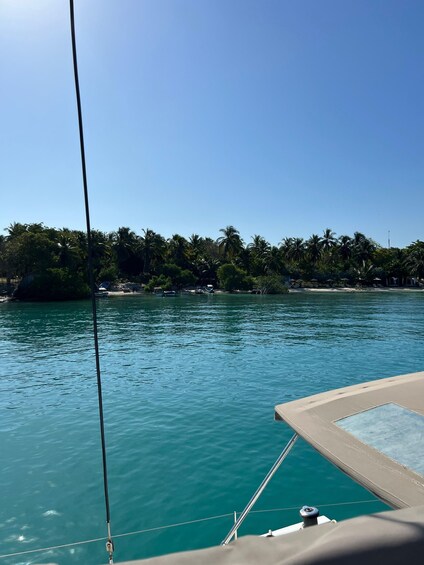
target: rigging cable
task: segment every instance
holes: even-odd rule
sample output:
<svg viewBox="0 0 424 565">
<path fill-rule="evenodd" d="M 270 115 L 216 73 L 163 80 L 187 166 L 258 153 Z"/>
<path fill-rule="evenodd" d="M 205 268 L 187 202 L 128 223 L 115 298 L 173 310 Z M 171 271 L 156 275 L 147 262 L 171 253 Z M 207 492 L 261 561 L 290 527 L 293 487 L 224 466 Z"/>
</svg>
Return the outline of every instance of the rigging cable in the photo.
<svg viewBox="0 0 424 565">
<path fill-rule="evenodd" d="M 106 511 L 107 535 L 106 549 L 109 555 L 109 563 L 113 564 L 113 553 L 114 547 L 111 534 L 110 517 L 110 509 L 108 489 L 108 478 L 107 469 L 106 446 L 104 424 L 102 389 L 99 350 L 98 341 L 97 316 L 92 254 L 92 237 L 91 232 L 88 193 L 83 126 L 81 101 L 79 83 L 76 44 L 74 12 L 74 1 L 70 0 L 70 21 L 72 44 L 73 65 L 78 116 L 80 148 L 84 195 L 88 252 L 88 267 L 90 283 L 92 310 L 94 342 L 99 413 L 102 457 L 104 492 Z"/>
</svg>

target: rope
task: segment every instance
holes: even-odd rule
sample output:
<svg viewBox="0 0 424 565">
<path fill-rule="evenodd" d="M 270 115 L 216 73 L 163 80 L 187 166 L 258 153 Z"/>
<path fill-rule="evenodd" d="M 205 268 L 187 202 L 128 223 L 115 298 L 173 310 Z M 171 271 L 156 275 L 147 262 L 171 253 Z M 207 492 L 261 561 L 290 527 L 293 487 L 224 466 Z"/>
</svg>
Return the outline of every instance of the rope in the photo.
<svg viewBox="0 0 424 565">
<path fill-rule="evenodd" d="M 196 519 L 192 520 L 149 528 L 114 535 L 114 538 L 119 538 L 162 530 L 215 520 L 224 518 L 233 517 L 233 512 L 209 517 Z M 53 546 L 0 555 L 0 559 L 40 552 L 44 552 L 81 545 L 104 541 L 108 539 L 107 537 L 101 537 Z M 335 503 L 318 504 L 317 507 L 328 507 L 349 505 L 370 503 L 381 502 L 376 499 L 368 499 L 370 500 L 354 501 Z M 263 513 L 285 511 L 294 510 L 298 510 L 300 506 L 287 507 L 271 509 L 257 510 L 251 511 L 251 514 L 256 513 Z"/>
<path fill-rule="evenodd" d="M 70 0 L 70 21 L 72 44 L 73 65 L 78 116 L 80 148 L 83 181 L 88 251 L 88 266 L 91 294 L 93 326 L 95 358 L 96 368 L 99 413 L 102 457 L 104 491 L 105 507 L 106 505 L 107 541 L 106 548 L 109 554 L 109 563 L 113 563 L 113 545 L 110 526 L 110 510 L 108 488 L 108 483 L 105 434 L 104 427 L 103 402 L 99 351 L 98 340 L 97 317 L 92 252 L 92 237 L 91 233 L 87 178 L 83 126 L 81 101 L 79 83 L 75 30 L 74 9 L 74 1 Z"/>
</svg>

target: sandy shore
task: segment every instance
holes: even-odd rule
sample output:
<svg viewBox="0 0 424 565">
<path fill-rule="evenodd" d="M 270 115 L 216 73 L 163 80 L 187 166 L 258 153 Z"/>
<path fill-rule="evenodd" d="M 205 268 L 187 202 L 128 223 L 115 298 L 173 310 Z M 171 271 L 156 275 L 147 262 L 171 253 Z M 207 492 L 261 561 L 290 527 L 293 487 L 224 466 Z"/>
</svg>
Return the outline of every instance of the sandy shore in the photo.
<svg viewBox="0 0 424 565">
<path fill-rule="evenodd" d="M 379 288 L 367 288 L 342 287 L 338 288 L 303 288 L 289 289 L 289 293 L 301 293 L 308 292 L 329 293 L 352 292 L 360 292 L 362 293 L 367 292 L 378 293 L 401 292 L 423 292 L 424 289 L 418 288 L 394 288 L 396 287 L 388 288 L 383 287 Z"/>
<path fill-rule="evenodd" d="M 336 288 L 299 288 L 289 289 L 289 293 L 353 293 L 357 292 L 362 293 L 383 293 L 402 292 L 406 293 L 413 292 L 424 292 L 424 288 L 388 288 L 384 287 L 378 288 L 367 288 L 345 287 L 340 287 Z M 123 296 L 127 297 L 132 296 L 138 296 L 146 294 L 143 291 L 127 293 L 122 291 L 108 291 L 108 296 L 113 297 L 118 297 Z M 214 294 L 231 294 L 221 290 L 215 290 Z M 248 294 L 247 292 L 243 292 L 243 294 Z"/>
</svg>

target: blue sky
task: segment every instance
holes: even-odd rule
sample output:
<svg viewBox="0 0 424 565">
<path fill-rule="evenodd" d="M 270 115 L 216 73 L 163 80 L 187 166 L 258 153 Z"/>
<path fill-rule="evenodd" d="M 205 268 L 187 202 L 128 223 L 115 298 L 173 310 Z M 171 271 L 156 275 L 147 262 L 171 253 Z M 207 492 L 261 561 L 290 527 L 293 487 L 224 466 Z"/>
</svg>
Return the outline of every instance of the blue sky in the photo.
<svg viewBox="0 0 424 565">
<path fill-rule="evenodd" d="M 339 235 L 361 231 L 385 246 L 390 229 L 392 245 L 403 246 L 424 237 L 423 209 L 424 205 L 424 2 L 408 0 L 290 0 L 75 0 L 79 65 L 85 129 L 92 226 L 108 232 L 127 225 L 138 233 L 148 227 L 168 237 L 175 233 L 219 237 L 219 229 L 232 223 L 247 242 L 258 233 L 276 245 L 286 236 L 308 237 L 329 227 Z M 0 0 L 1 137 L 0 197 L 0 229 L 14 222 L 41 222 L 54 227 L 85 228 L 69 26 L 69 9 L 67 0 Z"/>
</svg>

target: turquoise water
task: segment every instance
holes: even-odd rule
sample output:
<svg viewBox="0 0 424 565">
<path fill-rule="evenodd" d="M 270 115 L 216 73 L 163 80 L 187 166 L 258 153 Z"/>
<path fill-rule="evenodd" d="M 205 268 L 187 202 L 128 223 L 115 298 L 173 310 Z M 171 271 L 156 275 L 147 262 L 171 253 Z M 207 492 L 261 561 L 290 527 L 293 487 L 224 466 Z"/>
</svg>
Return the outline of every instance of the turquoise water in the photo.
<svg viewBox="0 0 424 565">
<path fill-rule="evenodd" d="M 170 298 L 132 296 L 98 301 L 112 524 L 113 533 L 119 534 L 241 511 L 291 435 L 285 424 L 273 421 L 273 405 L 327 389 L 424 369 L 424 293 L 356 293 L 348 294 L 292 294 L 285 296 L 205 296 Z M 50 304 L 4 304 L 0 306 L 0 435 L 1 457 L 0 554 L 5 554 L 106 536 L 90 306 L 89 302 Z M 305 443 L 299 441 L 257 504 L 254 510 L 293 509 L 250 514 L 240 533 L 260 533 L 298 520 L 297 508 L 305 504 L 321 505 L 321 511 L 336 520 L 385 508 L 380 502 L 338 505 L 347 501 L 373 500 L 371 496 L 314 453 Z M 220 543 L 233 521 L 227 517 L 115 539 L 117 561 Z M 30 563 L 91 564 L 107 562 L 104 541 L 0 560 L 2 564 Z"/>
</svg>

